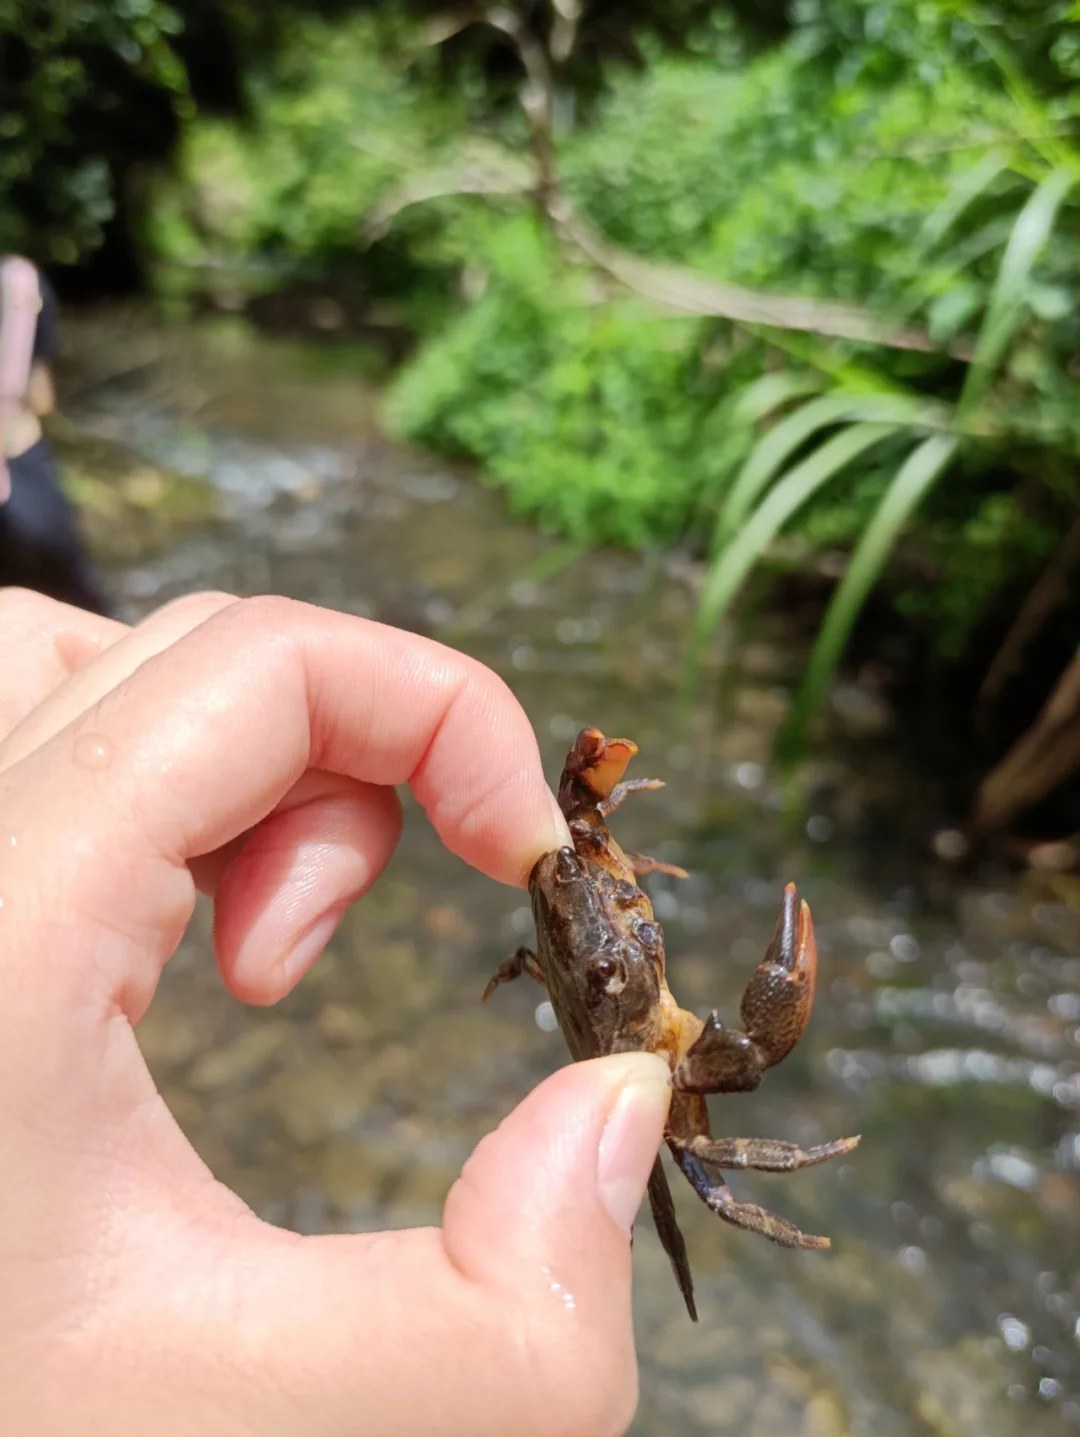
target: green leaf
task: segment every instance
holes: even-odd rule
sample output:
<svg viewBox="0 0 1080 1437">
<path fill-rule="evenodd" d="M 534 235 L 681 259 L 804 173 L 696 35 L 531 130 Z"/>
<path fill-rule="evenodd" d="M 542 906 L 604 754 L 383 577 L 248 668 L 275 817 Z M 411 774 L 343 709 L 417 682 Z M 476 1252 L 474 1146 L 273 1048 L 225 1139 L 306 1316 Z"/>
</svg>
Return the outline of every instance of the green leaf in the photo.
<svg viewBox="0 0 1080 1437">
<path fill-rule="evenodd" d="M 1058 211 L 1073 183 L 1073 174 L 1064 168 L 1051 173 L 1034 191 L 1017 217 L 996 278 L 958 405 L 958 414 L 965 415 L 986 397 L 998 367 L 1029 311 L 1029 289 L 1032 271 L 1052 231 Z"/>
<path fill-rule="evenodd" d="M 789 471 L 769 492 L 741 530 L 715 558 L 709 572 L 696 616 L 692 663 L 723 616 L 750 569 L 779 530 L 815 493 L 856 458 L 872 447 L 905 427 L 902 423 L 860 422 L 848 426 L 825 442 L 808 457 Z"/>
<path fill-rule="evenodd" d="M 756 424 L 794 398 L 817 392 L 827 383 L 823 375 L 809 372 L 786 370 L 763 376 L 738 391 L 712 413 L 702 430 L 701 443 L 709 449 L 703 464 L 705 479 L 698 511 L 710 506 L 754 443 Z M 715 431 L 720 431 L 715 441 L 712 437 Z"/>
<path fill-rule="evenodd" d="M 809 372 L 785 370 L 763 376 L 740 391 L 733 407 L 733 418 L 736 422 L 751 423 L 758 421 L 793 398 L 800 397 L 820 391 L 825 381 L 821 375 Z"/>
<path fill-rule="evenodd" d="M 729 542 L 758 498 L 776 474 L 798 449 L 819 430 L 848 421 L 876 422 L 898 425 L 928 423 L 934 415 L 926 401 L 897 393 L 883 392 L 875 395 L 853 394 L 830 394 L 808 402 L 781 421 L 759 441 L 738 474 L 719 518 L 715 546 L 719 550 Z"/>
<path fill-rule="evenodd" d="M 930 304 L 927 315 L 929 332 L 934 340 L 940 342 L 952 337 L 959 332 L 971 317 L 979 311 L 985 293 L 974 281 L 962 281 L 940 295 Z"/>
<path fill-rule="evenodd" d="M 936 247 L 965 211 L 993 182 L 1007 167 L 1005 161 L 998 153 L 990 152 L 970 169 L 961 174 L 946 196 L 924 222 L 913 246 L 913 259 L 921 259 Z"/>
<path fill-rule="evenodd" d="M 1039 284 L 1033 283 L 1029 286 L 1028 301 L 1031 309 L 1037 318 L 1050 322 L 1061 320 L 1074 311 L 1075 303 L 1072 291 L 1063 285 Z"/>
<path fill-rule="evenodd" d="M 897 472 L 854 551 L 846 571 L 834 595 L 814 644 L 793 708 L 778 741 L 778 756 L 788 766 L 801 754 L 808 725 L 832 679 L 842 653 L 867 594 L 880 577 L 897 536 L 932 485 L 951 462 L 960 442 L 957 435 L 936 434 L 923 441 L 909 456 Z"/>
</svg>

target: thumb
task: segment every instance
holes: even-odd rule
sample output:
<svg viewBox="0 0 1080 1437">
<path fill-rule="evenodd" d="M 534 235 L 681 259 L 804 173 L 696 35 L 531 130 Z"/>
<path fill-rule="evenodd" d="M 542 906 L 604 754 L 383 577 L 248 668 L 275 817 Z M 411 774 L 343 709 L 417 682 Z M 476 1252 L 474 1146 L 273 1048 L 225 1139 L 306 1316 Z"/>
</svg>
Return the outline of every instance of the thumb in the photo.
<svg viewBox="0 0 1080 1437">
<path fill-rule="evenodd" d="M 629 1284 L 629 1233 L 661 1141 L 670 1095 L 670 1073 L 666 1061 L 652 1054 L 627 1053 L 566 1066 L 532 1092 L 472 1154 L 447 1200 L 444 1217 L 444 1239 L 449 1257 L 461 1271 L 492 1289 L 508 1284 L 520 1292 L 522 1271 L 551 1267 L 553 1277 L 576 1282 L 575 1302 L 589 1300 L 594 1286 L 606 1293 Z"/>
<path fill-rule="evenodd" d="M 532 1092 L 474 1152 L 447 1199 L 443 1228 L 445 1248 L 455 1267 L 506 1303 L 507 1315 L 521 1314 L 526 1302 L 533 1353 L 553 1343 L 552 1360 L 562 1363 L 558 1381 L 580 1381 L 607 1414 L 620 1398 L 637 1396 L 632 1332 L 630 1231 L 661 1141 L 671 1092 L 669 1065 L 658 1055 L 631 1053 L 567 1065 Z M 543 1342 L 537 1343 L 536 1321 L 543 1331 Z M 607 1425 L 579 1430 L 610 1430 Z"/>
</svg>

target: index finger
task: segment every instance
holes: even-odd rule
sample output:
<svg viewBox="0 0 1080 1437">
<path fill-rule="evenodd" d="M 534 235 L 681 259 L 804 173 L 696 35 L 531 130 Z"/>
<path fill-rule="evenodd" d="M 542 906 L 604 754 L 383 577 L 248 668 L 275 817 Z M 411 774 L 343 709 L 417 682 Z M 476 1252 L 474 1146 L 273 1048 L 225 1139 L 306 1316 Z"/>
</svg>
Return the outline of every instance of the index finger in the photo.
<svg viewBox="0 0 1080 1437">
<path fill-rule="evenodd" d="M 378 624 L 282 599 L 252 599 L 228 607 L 142 665 L 92 709 L 0 775 L 3 919 L 10 938 L 44 945 L 50 962 L 7 974 L 25 999 L 64 1003 L 56 981 L 64 973 L 77 986 L 85 979 L 87 951 L 97 953 L 94 969 L 105 981 L 108 999 L 133 1020 L 142 1014 L 192 912 L 195 891 L 187 861 L 222 847 L 266 818 L 306 771 L 316 769 L 379 785 L 409 784 L 449 849 L 493 878 L 520 885 L 540 854 L 569 840 L 546 782 L 531 725 L 506 685 L 485 666 L 435 642 Z"/>
<path fill-rule="evenodd" d="M 408 783 L 448 849 L 496 880 L 522 885 L 538 854 L 567 841 L 564 823 L 544 779 L 535 737 L 523 710 L 502 680 L 479 662 L 433 641 L 376 623 L 284 599 L 262 598 L 237 602 L 147 662 L 89 712 L 43 747 L 41 780 L 90 830 L 108 829 L 109 840 L 141 838 L 162 857 L 177 863 L 220 847 L 265 817 L 305 770 L 315 768 L 386 786 Z M 37 789 L 36 812 L 48 811 Z"/>
</svg>

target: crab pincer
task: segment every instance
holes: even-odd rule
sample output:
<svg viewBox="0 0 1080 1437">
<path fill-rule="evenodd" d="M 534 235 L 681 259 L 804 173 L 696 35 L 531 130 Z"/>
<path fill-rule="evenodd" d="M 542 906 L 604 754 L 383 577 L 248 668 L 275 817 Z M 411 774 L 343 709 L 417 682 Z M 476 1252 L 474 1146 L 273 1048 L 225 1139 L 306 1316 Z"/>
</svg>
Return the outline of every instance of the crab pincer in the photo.
<svg viewBox="0 0 1080 1437">
<path fill-rule="evenodd" d="M 817 953 L 809 904 L 798 900 L 795 884 L 786 885 L 780 914 L 765 956 L 746 986 L 740 1008 L 744 1029 L 726 1028 L 714 1010 L 706 1021 L 703 1031 L 674 1070 L 673 1085 L 684 1092 L 700 1094 L 749 1091 L 757 1087 L 767 1069 L 779 1063 L 799 1041 L 810 1019 L 815 994 Z"/>
<path fill-rule="evenodd" d="M 680 1132 L 668 1132 L 668 1145 L 676 1162 L 704 1202 L 725 1221 L 756 1232 L 783 1246 L 819 1250 L 830 1246 L 827 1238 L 804 1234 L 791 1222 L 756 1205 L 737 1202 L 718 1172 L 732 1169 L 790 1172 L 848 1154 L 858 1145 L 859 1137 L 841 1139 L 805 1149 L 793 1142 L 760 1138 L 713 1138 L 702 1103 L 704 1094 L 753 1091 L 767 1070 L 783 1060 L 802 1036 L 810 1017 L 815 989 L 817 953 L 810 910 L 805 901 L 800 903 L 793 883 L 785 889 L 780 915 L 764 958 L 747 984 L 741 1003 L 742 1030 L 725 1027 L 714 1010 L 672 1074 L 681 1110 Z"/>
</svg>

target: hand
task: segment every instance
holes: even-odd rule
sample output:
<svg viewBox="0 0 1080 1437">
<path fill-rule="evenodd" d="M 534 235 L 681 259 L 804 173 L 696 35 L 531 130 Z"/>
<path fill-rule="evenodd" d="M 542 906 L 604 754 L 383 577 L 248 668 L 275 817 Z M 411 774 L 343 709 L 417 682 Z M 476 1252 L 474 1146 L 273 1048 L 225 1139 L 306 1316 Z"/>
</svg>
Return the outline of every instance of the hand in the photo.
<svg viewBox="0 0 1080 1437">
<path fill-rule="evenodd" d="M 442 1229 L 301 1238 L 263 1223 L 198 1160 L 153 1086 L 133 1032 L 191 915 L 197 885 L 214 895 L 220 973 L 237 998 L 266 1005 L 287 994 L 317 957 L 343 911 L 375 882 L 397 841 L 402 815 L 392 786 L 407 781 L 450 850 L 496 879 L 521 884 L 538 854 L 567 840 L 524 715 L 504 684 L 479 664 L 421 637 L 289 601 L 202 595 L 170 604 L 133 629 L 16 590 L 0 594 L 0 1144 L 0 1430 L 24 1437 L 171 1437 L 485 1437 L 599 1437 L 624 1431 L 636 1404 L 628 1232 L 659 1143 L 668 1100 L 667 1066 L 655 1056 L 629 1055 L 561 1068 L 479 1145 L 447 1199 Z"/>
<path fill-rule="evenodd" d="M 0 507 L 10 499 L 11 487 L 10 472 L 6 458 L 0 454 Z"/>
</svg>

